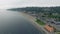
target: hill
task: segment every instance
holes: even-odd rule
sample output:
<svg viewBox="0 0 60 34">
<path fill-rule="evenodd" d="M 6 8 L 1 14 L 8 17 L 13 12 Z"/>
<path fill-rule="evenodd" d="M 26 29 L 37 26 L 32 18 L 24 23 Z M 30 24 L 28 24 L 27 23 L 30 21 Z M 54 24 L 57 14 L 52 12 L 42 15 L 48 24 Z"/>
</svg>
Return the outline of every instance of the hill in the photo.
<svg viewBox="0 0 60 34">
<path fill-rule="evenodd" d="M 35 11 L 37 13 L 41 12 L 45 12 L 56 13 L 60 13 L 60 7 L 26 7 L 22 8 L 12 8 L 7 10 L 18 11 Z"/>
</svg>

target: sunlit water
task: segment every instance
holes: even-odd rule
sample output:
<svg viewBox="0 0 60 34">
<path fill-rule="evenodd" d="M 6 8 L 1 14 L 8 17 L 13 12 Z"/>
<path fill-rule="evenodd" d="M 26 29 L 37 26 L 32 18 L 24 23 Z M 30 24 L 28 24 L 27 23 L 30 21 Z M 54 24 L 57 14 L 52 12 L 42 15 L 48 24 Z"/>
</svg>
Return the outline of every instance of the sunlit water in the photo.
<svg viewBox="0 0 60 34">
<path fill-rule="evenodd" d="M 0 34 L 43 34 L 35 28 L 32 24 L 29 23 L 31 22 L 27 20 L 20 12 L 8 11 L 2 11 L 1 9 L 0 14 Z"/>
</svg>

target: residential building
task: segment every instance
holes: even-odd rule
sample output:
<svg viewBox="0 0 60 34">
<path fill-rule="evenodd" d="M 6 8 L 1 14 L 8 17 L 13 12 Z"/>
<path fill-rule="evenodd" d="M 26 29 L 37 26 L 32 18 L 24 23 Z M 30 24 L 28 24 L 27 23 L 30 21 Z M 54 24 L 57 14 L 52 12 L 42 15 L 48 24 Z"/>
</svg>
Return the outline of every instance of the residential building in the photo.
<svg viewBox="0 0 60 34">
<path fill-rule="evenodd" d="M 48 32 L 54 32 L 55 29 L 53 29 L 55 28 L 49 25 L 45 25 L 44 29 L 45 28 Z"/>
</svg>

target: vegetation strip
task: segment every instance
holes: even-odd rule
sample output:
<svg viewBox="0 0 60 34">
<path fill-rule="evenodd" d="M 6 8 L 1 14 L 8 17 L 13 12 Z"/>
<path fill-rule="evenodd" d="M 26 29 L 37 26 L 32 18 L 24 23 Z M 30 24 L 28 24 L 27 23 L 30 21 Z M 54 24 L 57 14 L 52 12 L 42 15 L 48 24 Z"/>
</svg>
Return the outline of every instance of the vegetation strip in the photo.
<svg viewBox="0 0 60 34">
<path fill-rule="evenodd" d="M 36 22 L 41 25 L 45 25 L 45 23 L 38 19 L 36 19 Z"/>
</svg>

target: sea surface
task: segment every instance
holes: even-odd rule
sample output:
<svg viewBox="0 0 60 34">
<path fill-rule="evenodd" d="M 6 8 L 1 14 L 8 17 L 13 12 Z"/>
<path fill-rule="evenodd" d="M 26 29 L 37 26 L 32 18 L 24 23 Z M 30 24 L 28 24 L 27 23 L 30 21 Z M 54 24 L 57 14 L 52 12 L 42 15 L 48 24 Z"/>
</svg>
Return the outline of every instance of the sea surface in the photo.
<svg viewBox="0 0 60 34">
<path fill-rule="evenodd" d="M 0 34 L 43 34 L 31 24 L 30 25 L 31 22 L 27 19 L 25 19 L 27 18 L 20 13 L 21 12 L 12 11 L 8 11 L 4 10 L 6 11 L 2 10 L 0 12 Z"/>
</svg>

